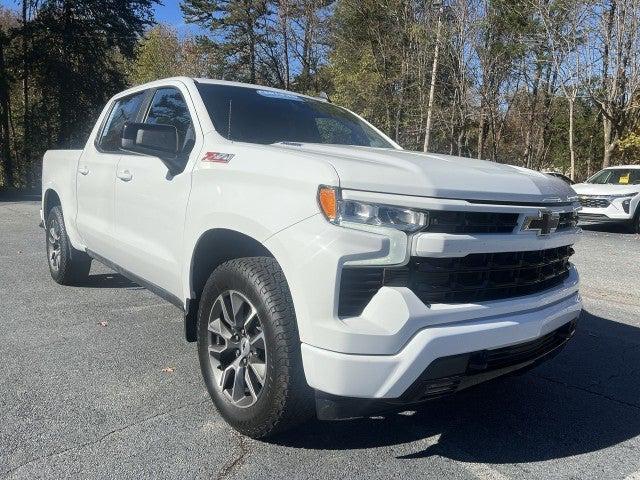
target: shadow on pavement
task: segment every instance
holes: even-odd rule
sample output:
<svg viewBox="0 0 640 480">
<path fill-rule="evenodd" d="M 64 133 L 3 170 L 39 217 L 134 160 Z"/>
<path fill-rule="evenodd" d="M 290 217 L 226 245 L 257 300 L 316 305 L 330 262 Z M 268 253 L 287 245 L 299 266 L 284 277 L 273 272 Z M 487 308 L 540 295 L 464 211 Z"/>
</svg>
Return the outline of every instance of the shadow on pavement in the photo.
<svg viewBox="0 0 640 480">
<path fill-rule="evenodd" d="M 336 450 L 369 448 L 402 444 L 433 437 L 423 449 L 397 458 L 419 458 L 437 455 L 457 460 L 494 463 L 515 463 L 540 461 L 597 451 L 640 435 L 640 329 L 592 315 L 584 312 L 575 337 L 561 354 L 534 370 L 523 375 L 504 378 L 447 398 L 431 402 L 416 412 L 343 422 L 313 422 L 277 438 L 274 443 L 298 448 Z"/>
<path fill-rule="evenodd" d="M 41 199 L 41 192 L 38 190 L 17 190 L 0 188 L 0 203 L 5 202 L 28 201 L 37 201 Z"/>
<path fill-rule="evenodd" d="M 588 231 L 608 233 L 613 233 L 631 235 L 635 235 L 634 233 L 630 232 L 629 227 L 624 223 L 610 223 L 588 224 L 582 224 L 578 224 L 583 230 Z"/>
</svg>

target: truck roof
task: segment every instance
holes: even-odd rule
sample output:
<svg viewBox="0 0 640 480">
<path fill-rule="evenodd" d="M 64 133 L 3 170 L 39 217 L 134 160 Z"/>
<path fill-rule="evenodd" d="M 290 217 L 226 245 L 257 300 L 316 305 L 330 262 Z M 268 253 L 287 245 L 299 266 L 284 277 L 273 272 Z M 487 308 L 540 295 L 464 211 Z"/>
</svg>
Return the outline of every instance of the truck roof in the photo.
<svg viewBox="0 0 640 480">
<path fill-rule="evenodd" d="M 115 96 L 121 96 L 141 90 L 154 87 L 162 84 L 168 81 L 174 81 L 191 82 L 207 84 L 216 84 L 240 87 L 254 89 L 285 93 L 291 95 L 296 95 L 305 98 L 326 102 L 326 98 L 311 96 L 292 91 L 260 85 L 238 82 L 215 79 L 203 78 L 196 78 L 181 76 L 176 77 L 170 77 L 157 80 L 143 84 L 137 85 L 119 93 Z"/>
</svg>

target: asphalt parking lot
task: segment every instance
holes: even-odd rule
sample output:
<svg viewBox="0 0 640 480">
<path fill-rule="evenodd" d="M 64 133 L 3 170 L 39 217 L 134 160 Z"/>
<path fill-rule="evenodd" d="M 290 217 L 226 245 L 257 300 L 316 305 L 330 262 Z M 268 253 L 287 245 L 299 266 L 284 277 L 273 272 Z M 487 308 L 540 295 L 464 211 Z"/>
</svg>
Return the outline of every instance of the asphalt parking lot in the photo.
<svg viewBox="0 0 640 480">
<path fill-rule="evenodd" d="M 576 335 L 564 352 L 549 362 L 522 376 L 506 378 L 431 404 L 417 413 L 335 423 L 313 422 L 270 443 L 245 439 L 226 426 L 214 409 L 201 382 L 194 344 L 186 344 L 179 310 L 94 262 L 89 284 L 84 288 L 60 287 L 51 280 L 46 266 L 43 231 L 37 227 L 39 205 L 35 202 L 1 202 L 0 213 L 0 478 L 177 478 L 404 478 L 503 479 L 507 478 L 640 479 L 640 237 L 611 227 L 586 229 L 574 259 L 582 275 L 585 313 Z"/>
</svg>

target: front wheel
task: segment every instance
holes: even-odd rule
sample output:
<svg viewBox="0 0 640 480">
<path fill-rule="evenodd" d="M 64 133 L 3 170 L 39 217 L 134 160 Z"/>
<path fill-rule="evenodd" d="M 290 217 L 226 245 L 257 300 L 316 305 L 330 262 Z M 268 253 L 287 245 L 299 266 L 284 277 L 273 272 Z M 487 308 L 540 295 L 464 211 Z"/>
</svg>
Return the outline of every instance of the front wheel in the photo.
<svg viewBox="0 0 640 480">
<path fill-rule="evenodd" d="M 313 397 L 304 377 L 301 358 L 299 337 L 293 303 L 284 274 L 275 259 L 266 257 L 253 257 L 232 260 L 223 264 L 212 273 L 204 288 L 198 311 L 198 349 L 201 368 L 206 387 L 216 407 L 225 420 L 238 431 L 253 438 L 263 438 L 283 431 L 308 419 L 313 412 Z"/>
</svg>

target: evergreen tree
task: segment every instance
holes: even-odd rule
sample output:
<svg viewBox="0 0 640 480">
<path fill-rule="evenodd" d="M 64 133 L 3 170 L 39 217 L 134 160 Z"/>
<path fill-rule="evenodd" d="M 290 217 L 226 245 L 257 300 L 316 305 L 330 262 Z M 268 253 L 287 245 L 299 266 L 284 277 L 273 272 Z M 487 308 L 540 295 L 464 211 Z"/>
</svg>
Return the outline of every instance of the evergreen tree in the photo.
<svg viewBox="0 0 640 480">
<path fill-rule="evenodd" d="M 213 33 L 209 41 L 223 52 L 226 63 L 230 71 L 228 75 L 237 80 L 243 80 L 252 83 L 257 83 L 258 61 L 259 49 L 265 40 L 266 21 L 268 13 L 267 2 L 263 0 L 185 0 L 181 6 L 186 22 L 197 24 Z"/>
<path fill-rule="evenodd" d="M 152 23 L 152 7 L 158 0 L 45 0 L 38 3 L 36 16 L 22 28 L 28 29 L 29 44 L 27 63 L 36 83 L 41 86 L 43 107 L 57 118 L 55 145 L 59 147 L 82 146 L 90 125 L 109 97 L 127 86 L 123 59 L 133 57 L 137 42 L 146 27 Z M 34 104 L 34 115 L 38 110 Z"/>
</svg>

